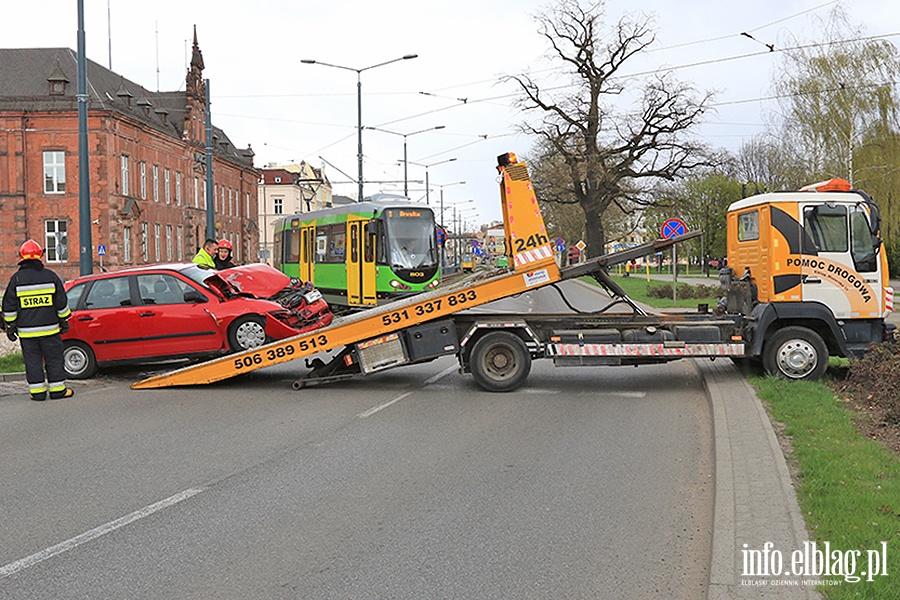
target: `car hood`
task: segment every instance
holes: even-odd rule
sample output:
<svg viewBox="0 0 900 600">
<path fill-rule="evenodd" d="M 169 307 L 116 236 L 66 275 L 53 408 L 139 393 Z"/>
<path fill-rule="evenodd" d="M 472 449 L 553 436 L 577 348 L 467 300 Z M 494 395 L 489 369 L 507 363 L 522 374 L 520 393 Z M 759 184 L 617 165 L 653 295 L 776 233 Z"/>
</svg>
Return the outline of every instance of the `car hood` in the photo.
<svg viewBox="0 0 900 600">
<path fill-rule="evenodd" d="M 286 275 L 268 265 L 258 263 L 230 268 L 215 272 L 204 280 L 208 285 L 211 279 L 222 282 L 232 293 L 264 299 L 270 298 L 290 285 L 290 278 Z"/>
</svg>

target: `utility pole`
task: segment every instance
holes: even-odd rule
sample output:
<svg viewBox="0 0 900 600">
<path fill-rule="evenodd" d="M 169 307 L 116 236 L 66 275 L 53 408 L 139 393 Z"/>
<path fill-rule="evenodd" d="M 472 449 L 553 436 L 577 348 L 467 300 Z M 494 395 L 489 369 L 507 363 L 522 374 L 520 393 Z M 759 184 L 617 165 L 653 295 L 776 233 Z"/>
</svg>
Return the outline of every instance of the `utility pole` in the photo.
<svg viewBox="0 0 900 600">
<path fill-rule="evenodd" d="M 213 157 L 210 92 L 210 80 L 205 78 L 204 83 L 205 93 L 206 115 L 205 143 L 206 179 L 207 184 L 206 189 L 206 237 L 212 239 L 216 239 L 215 216 L 215 201 L 213 183 Z M 198 239 L 198 246 L 202 247 L 204 243 Z"/>
<path fill-rule="evenodd" d="M 88 127 L 87 121 L 86 58 L 84 20 L 84 0 L 78 0 L 77 7 L 78 12 L 77 51 L 77 94 L 78 128 L 79 176 L 79 259 L 80 275 L 87 275 L 93 273 L 93 261 L 92 224 L 90 198 L 89 171 L 90 162 L 87 133 Z"/>
</svg>

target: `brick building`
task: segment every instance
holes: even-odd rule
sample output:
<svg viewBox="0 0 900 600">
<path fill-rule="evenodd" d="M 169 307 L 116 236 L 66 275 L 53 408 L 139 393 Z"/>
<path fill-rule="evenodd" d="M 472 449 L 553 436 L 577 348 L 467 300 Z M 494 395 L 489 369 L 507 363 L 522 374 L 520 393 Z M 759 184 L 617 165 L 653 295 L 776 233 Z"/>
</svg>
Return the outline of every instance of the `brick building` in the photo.
<svg viewBox="0 0 900 600">
<path fill-rule="evenodd" d="M 87 64 L 89 176 L 95 272 L 100 264 L 97 245 L 107 248 L 101 266 L 111 269 L 156 262 L 190 260 L 206 234 L 205 118 L 205 88 L 202 76 L 204 66 L 195 31 L 192 58 L 184 92 L 152 92 L 89 60 Z M 76 52 L 63 48 L 0 49 L 0 285 L 4 285 L 16 267 L 19 244 L 31 237 L 45 246 L 45 261 L 66 280 L 79 276 L 79 208 Z M 256 261 L 259 248 L 257 196 L 259 173 L 253 166 L 253 150 L 236 148 L 221 129 L 213 128 L 213 170 L 216 235 L 232 240 L 239 263 Z"/>
</svg>

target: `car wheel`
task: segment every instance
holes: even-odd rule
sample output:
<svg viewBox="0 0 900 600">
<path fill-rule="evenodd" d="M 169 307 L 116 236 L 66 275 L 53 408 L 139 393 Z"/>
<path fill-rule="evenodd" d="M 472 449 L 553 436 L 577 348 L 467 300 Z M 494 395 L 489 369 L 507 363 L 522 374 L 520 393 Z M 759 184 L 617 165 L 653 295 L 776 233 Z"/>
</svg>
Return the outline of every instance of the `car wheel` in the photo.
<svg viewBox="0 0 900 600">
<path fill-rule="evenodd" d="M 828 353 L 826 345 L 821 336 L 814 331 L 804 327 L 790 326 L 776 331 L 765 344 L 763 351 L 763 364 L 767 373 L 786 379 L 798 379 L 817 380 L 823 376 L 828 366 Z"/>
<path fill-rule="evenodd" d="M 74 341 L 65 341 L 63 351 L 64 367 L 68 377 L 74 379 L 84 379 L 92 377 L 97 371 L 97 365 L 95 357 L 91 349 L 85 343 Z"/>
<path fill-rule="evenodd" d="M 263 318 L 256 316 L 244 316 L 235 320 L 230 327 L 228 335 L 231 348 L 234 351 L 243 351 L 258 347 L 266 343 L 265 327 Z"/>
<path fill-rule="evenodd" d="M 493 392 L 504 392 L 516 389 L 527 377 L 530 371 L 531 363 L 531 356 L 523 340 L 516 335 L 508 332 L 494 332 L 486 335 L 477 341 L 470 356 L 469 367 L 477 384 L 485 390 Z"/>
</svg>

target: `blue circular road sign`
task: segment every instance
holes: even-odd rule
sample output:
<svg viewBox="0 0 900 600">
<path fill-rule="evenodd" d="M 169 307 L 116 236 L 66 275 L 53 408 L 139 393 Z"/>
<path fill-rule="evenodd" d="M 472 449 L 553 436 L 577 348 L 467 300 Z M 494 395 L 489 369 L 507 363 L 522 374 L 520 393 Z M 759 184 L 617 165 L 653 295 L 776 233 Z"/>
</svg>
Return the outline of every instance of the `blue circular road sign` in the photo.
<svg viewBox="0 0 900 600">
<path fill-rule="evenodd" d="M 661 234 L 664 239 L 671 239 L 686 234 L 687 230 L 686 224 L 681 219 L 675 218 L 671 218 L 665 221 L 661 229 Z"/>
</svg>

